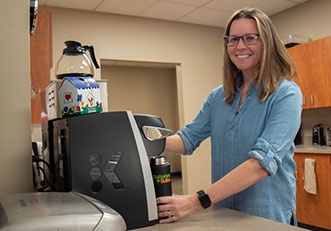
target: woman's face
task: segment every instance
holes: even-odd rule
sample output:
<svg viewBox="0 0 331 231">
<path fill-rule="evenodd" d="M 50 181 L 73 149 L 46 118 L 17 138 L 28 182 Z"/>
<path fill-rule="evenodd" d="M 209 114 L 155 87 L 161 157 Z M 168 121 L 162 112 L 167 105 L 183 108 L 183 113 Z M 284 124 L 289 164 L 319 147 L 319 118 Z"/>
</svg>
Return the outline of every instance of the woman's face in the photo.
<svg viewBox="0 0 331 231">
<path fill-rule="evenodd" d="M 256 78 L 259 72 L 260 63 L 262 55 L 263 49 L 262 41 L 258 38 L 256 43 L 252 45 L 246 45 L 241 37 L 237 45 L 233 46 L 227 46 L 227 51 L 230 58 L 234 65 L 240 70 L 241 70 L 244 76 L 247 75 Z M 242 18 L 237 20 L 233 21 L 230 27 L 229 36 L 242 36 L 248 34 L 258 34 L 258 31 L 256 23 L 253 19 Z"/>
</svg>

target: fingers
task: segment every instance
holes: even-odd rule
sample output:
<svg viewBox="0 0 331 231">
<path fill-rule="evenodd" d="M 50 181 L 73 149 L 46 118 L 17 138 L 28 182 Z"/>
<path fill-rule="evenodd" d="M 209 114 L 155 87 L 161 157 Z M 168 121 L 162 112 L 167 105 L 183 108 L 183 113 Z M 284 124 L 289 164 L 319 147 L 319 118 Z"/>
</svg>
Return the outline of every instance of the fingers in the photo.
<svg viewBox="0 0 331 231">
<path fill-rule="evenodd" d="M 160 204 L 162 205 L 158 205 L 157 208 L 158 212 L 166 212 L 171 210 L 171 205 L 167 204 Z"/>
<path fill-rule="evenodd" d="M 174 211 L 170 209 L 170 205 L 166 205 L 168 204 L 164 205 L 159 205 L 158 208 L 158 216 L 160 219 L 160 223 L 168 223 L 172 222 L 176 220 L 174 215 L 175 215 Z"/>
<path fill-rule="evenodd" d="M 158 212 L 158 216 L 161 218 L 167 218 L 171 217 L 171 212 L 169 211 L 165 211 L 161 212 Z"/>
<path fill-rule="evenodd" d="M 179 219 L 177 216 L 173 215 L 171 211 L 164 211 L 166 212 L 162 212 L 158 213 L 158 215 L 161 219 L 160 218 L 159 223 L 163 224 L 166 223 L 170 223 L 175 221 Z"/>
<path fill-rule="evenodd" d="M 172 217 L 168 218 L 160 219 L 159 222 L 160 224 L 164 224 L 174 222 L 177 220 L 178 220 L 178 218 Z"/>
<path fill-rule="evenodd" d="M 172 201 L 172 197 L 170 196 L 163 196 L 165 197 L 160 197 L 156 198 L 157 204 L 167 204 L 171 202 Z"/>
<path fill-rule="evenodd" d="M 161 212 L 167 212 L 171 210 L 172 204 L 171 205 L 172 201 L 172 197 L 161 197 L 157 198 L 157 208 L 158 212 L 164 214 Z"/>
<path fill-rule="evenodd" d="M 175 211 L 173 205 L 172 206 L 173 201 L 173 197 L 169 196 L 165 196 L 167 197 L 161 197 L 157 198 L 157 202 L 158 206 L 157 205 L 158 211 L 158 217 L 162 219 L 159 220 L 159 223 L 170 223 L 175 221 L 179 219 L 179 218 L 175 216 Z"/>
</svg>

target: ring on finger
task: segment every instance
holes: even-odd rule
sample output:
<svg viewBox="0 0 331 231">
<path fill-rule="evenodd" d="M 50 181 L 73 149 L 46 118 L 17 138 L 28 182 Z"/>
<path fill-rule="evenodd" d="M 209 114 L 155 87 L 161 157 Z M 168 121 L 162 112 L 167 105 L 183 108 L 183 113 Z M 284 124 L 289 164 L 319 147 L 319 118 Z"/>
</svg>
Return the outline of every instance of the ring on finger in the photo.
<svg viewBox="0 0 331 231">
<path fill-rule="evenodd" d="M 171 217 L 171 213 L 169 209 L 168 214 L 169 219 Z"/>
</svg>

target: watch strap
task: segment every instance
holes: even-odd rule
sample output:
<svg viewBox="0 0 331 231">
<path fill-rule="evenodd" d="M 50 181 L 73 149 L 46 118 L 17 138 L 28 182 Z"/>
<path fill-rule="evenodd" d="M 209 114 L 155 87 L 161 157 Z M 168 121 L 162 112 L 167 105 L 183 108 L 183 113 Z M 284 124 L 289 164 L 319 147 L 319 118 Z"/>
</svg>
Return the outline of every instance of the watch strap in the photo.
<svg viewBox="0 0 331 231">
<path fill-rule="evenodd" d="M 207 194 L 202 190 L 201 190 L 197 192 L 198 196 L 201 206 L 205 209 L 211 206 L 211 201 L 208 195 L 209 194 Z"/>
</svg>

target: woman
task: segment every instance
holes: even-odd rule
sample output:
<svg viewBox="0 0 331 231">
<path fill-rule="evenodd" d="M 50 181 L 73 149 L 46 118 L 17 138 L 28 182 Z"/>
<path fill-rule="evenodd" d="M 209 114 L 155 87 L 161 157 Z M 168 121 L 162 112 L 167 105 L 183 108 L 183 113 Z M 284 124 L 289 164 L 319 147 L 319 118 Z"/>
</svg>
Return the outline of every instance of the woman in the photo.
<svg viewBox="0 0 331 231">
<path fill-rule="evenodd" d="M 159 216 L 164 218 L 160 223 L 169 223 L 190 215 L 213 204 L 237 210 L 288 224 L 296 224 L 295 210 L 296 206 L 296 183 L 294 177 L 294 173 L 296 166 L 293 159 L 294 147 L 294 139 L 300 125 L 302 105 L 302 96 L 299 88 L 292 80 L 296 75 L 294 64 L 280 40 L 268 16 L 259 10 L 246 8 L 236 12 L 229 20 L 225 29 L 224 44 L 224 84 L 213 90 L 207 98 L 202 108 L 194 120 L 175 135 L 167 138 L 166 143 L 166 150 L 175 153 L 191 154 L 203 140 L 210 136 L 212 148 L 212 185 L 192 195 L 157 198 Z"/>
</svg>

